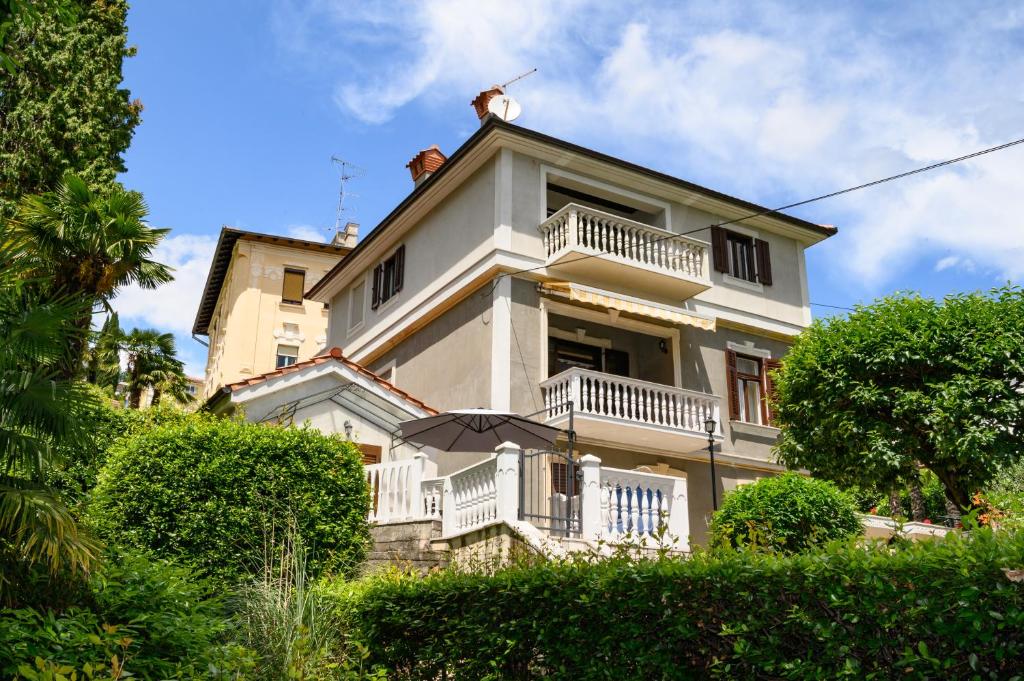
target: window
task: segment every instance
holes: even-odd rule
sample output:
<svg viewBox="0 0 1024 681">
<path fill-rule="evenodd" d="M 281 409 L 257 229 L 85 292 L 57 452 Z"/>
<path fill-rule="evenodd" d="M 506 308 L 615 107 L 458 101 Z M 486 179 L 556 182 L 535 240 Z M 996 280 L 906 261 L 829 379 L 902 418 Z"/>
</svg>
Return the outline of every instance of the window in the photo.
<svg viewBox="0 0 1024 681">
<path fill-rule="evenodd" d="M 743 280 L 768 285 L 772 284 L 769 242 L 719 227 L 712 227 L 712 250 L 714 264 L 716 271 Z"/>
<path fill-rule="evenodd" d="M 363 323 L 365 292 L 365 282 L 361 282 L 352 289 L 350 295 L 348 329 L 355 329 Z"/>
<path fill-rule="evenodd" d="M 726 358 L 729 387 L 729 407 L 731 419 L 759 425 L 771 425 L 772 419 L 768 397 L 774 392 L 774 382 L 770 373 L 782 365 L 778 360 L 767 359 L 739 354 L 732 350 L 726 350 Z"/>
<path fill-rule="evenodd" d="M 389 257 L 373 269 L 373 283 L 371 308 L 375 309 L 389 300 L 402 290 L 404 279 L 404 257 L 405 249 L 403 244 Z"/>
<path fill-rule="evenodd" d="M 197 392 L 197 385 L 190 383 L 186 388 L 186 393 L 191 396 L 195 396 Z"/>
<path fill-rule="evenodd" d="M 303 299 L 305 273 L 303 270 L 291 268 L 285 268 L 283 280 L 282 301 L 288 303 L 301 304 Z"/>
<path fill-rule="evenodd" d="M 298 352 L 298 347 L 294 346 L 278 345 L 276 355 L 276 367 L 278 369 L 290 366 L 296 363 Z"/>
<path fill-rule="evenodd" d="M 628 377 L 630 372 L 629 361 L 629 354 L 625 351 L 585 344 L 566 340 L 559 338 L 549 337 L 548 363 L 549 377 L 572 368 L 579 368 Z"/>
</svg>

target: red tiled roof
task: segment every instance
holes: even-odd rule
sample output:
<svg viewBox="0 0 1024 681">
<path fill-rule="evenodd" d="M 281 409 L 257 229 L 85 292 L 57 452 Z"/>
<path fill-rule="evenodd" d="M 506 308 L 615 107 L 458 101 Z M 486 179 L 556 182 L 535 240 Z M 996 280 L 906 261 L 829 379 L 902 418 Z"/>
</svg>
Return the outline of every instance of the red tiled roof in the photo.
<svg viewBox="0 0 1024 681">
<path fill-rule="evenodd" d="M 326 353 L 307 360 L 244 380 L 228 384 L 222 390 L 233 392 L 242 388 L 264 382 L 275 377 L 301 370 L 308 367 L 334 361 L 340 362 L 354 371 L 373 381 L 385 389 L 431 414 L 436 416 L 439 412 L 366 368 L 345 357 L 340 348 L 334 347 Z"/>
</svg>

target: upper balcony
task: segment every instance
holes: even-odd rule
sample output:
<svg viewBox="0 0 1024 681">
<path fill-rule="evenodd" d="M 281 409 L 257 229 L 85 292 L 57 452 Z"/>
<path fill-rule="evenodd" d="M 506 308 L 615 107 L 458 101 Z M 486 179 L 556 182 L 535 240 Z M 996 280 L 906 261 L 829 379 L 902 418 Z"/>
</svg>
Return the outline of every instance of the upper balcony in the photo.
<svg viewBox="0 0 1024 681">
<path fill-rule="evenodd" d="M 710 288 L 709 243 L 681 236 L 665 230 L 574 203 L 568 203 L 540 225 L 548 268 L 553 273 L 562 273 L 575 280 L 579 275 L 622 291 L 636 291 L 678 299 L 687 299 Z"/>
</svg>

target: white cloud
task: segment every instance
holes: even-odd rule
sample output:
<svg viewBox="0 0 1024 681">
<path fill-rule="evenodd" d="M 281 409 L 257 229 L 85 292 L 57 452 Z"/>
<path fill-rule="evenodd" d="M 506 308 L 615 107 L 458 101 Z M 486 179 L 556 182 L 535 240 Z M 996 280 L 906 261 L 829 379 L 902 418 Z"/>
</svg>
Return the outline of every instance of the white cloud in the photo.
<svg viewBox="0 0 1024 681">
<path fill-rule="evenodd" d="M 299 239 L 316 242 L 326 242 L 326 232 L 323 228 L 319 228 L 309 225 L 290 225 L 285 228 L 286 235 Z"/>
<path fill-rule="evenodd" d="M 743 2 L 611 5 L 590 0 L 507 3 L 454 0 L 395 5 L 371 3 L 356 9 L 349 3 L 321 0 L 279 13 L 280 34 L 297 51 L 315 49 L 330 56 L 316 64 L 341 64 L 335 99 L 344 112 L 368 124 L 386 121 L 401 107 L 415 103 L 441 109 L 455 124 L 472 116 L 467 103 L 481 87 L 536 65 L 541 70 L 516 88 L 525 110 L 520 123 L 764 203 L 784 203 L 911 169 L 1018 137 L 1024 114 L 1024 53 L 1018 47 L 1024 14 L 1015 2 L 994 3 L 983 10 L 950 2 L 937 12 L 929 5 L 842 6 L 805 3 Z M 1024 146 L 813 206 L 806 214 L 841 227 L 840 238 L 820 251 L 840 277 L 864 288 L 879 287 L 920 262 L 949 261 L 945 268 L 970 266 L 1006 279 L 1024 277 Z M 315 38 L 329 34 L 346 36 L 328 43 Z"/>
<path fill-rule="evenodd" d="M 215 237 L 184 234 L 168 236 L 155 250 L 153 259 L 174 268 L 174 281 L 153 290 L 142 289 L 135 285 L 124 288 L 111 303 L 121 318 L 122 326 L 146 326 L 189 336 L 207 276 L 216 243 Z"/>
</svg>

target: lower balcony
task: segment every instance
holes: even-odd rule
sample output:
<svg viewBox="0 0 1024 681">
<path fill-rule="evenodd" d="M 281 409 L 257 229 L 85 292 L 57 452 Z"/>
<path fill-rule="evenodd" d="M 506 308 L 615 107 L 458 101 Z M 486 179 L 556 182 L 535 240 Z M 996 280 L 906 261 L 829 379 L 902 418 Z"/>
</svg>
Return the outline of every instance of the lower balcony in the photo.
<svg viewBox="0 0 1024 681">
<path fill-rule="evenodd" d="M 710 418 L 717 423 L 716 437 L 721 435 L 720 399 L 715 395 L 579 368 L 571 368 L 540 383 L 544 397 L 545 423 L 567 429 L 571 406 L 576 435 L 584 439 L 622 445 L 632 445 L 672 452 L 691 452 L 707 447 L 707 435 L 704 430 L 704 422 Z"/>
</svg>

